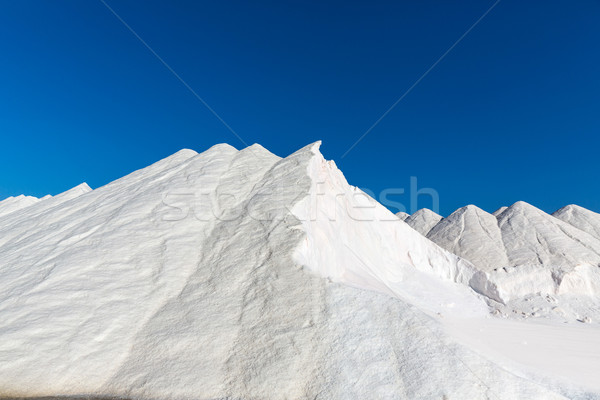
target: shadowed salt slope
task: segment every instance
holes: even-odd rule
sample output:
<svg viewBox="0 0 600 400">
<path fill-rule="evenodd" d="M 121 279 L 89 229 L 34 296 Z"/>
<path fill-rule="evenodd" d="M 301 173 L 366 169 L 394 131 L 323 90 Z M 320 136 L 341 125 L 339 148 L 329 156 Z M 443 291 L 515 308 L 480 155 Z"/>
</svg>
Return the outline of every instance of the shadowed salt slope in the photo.
<svg viewBox="0 0 600 400">
<path fill-rule="evenodd" d="M 502 231 L 505 245 L 511 265 L 521 265 L 537 263 L 552 266 L 560 266 L 569 267 L 584 262 L 600 264 L 600 241 L 590 235 L 575 228 L 569 224 L 563 222 L 524 202 L 517 202 L 498 216 L 498 223 Z"/>
<path fill-rule="evenodd" d="M 478 268 L 485 271 L 492 271 L 496 268 L 508 266 L 509 262 L 502 239 L 502 233 L 494 216 L 473 205 L 469 205 L 456 211 L 433 227 L 426 236 L 431 240 L 453 253 L 468 260 Z"/>
<path fill-rule="evenodd" d="M 313 144 L 282 160 L 258 145 L 239 151 L 227 145 L 217 145 L 200 155 L 187 149 L 98 189 L 71 197 L 49 199 L 1 219 L 0 236 L 0 396 L 93 395 L 160 399 L 318 399 L 351 398 L 405 399 L 458 398 L 481 399 L 559 399 L 568 390 L 541 378 L 535 382 L 517 368 L 506 369 L 455 343 L 431 315 L 436 313 L 480 315 L 486 308 L 477 294 L 453 281 L 469 281 L 474 268 L 426 239 L 347 182 L 332 162 L 326 162 Z M 569 393 L 583 396 L 580 391 L 569 389 Z M 338 211 L 338 219 L 325 218 Z"/>
<path fill-rule="evenodd" d="M 421 234 L 421 235 L 426 236 L 432 228 L 442 220 L 442 216 L 428 209 L 424 208 L 420 209 L 413 214 L 407 217 L 404 221 L 410 226 Z"/>
<path fill-rule="evenodd" d="M 514 298 L 537 292 L 554 294 L 561 293 L 600 295 L 600 272 L 597 267 L 600 263 L 600 240 L 524 202 L 517 202 L 498 216 L 498 222 L 511 269 L 499 270 L 493 278 L 508 293 L 507 297 Z M 571 284 L 573 280 L 585 276 L 588 272 L 581 273 L 582 269 L 590 272 L 588 281 L 592 286 Z"/>
<path fill-rule="evenodd" d="M 395 214 L 398 218 L 404 221 L 411 215 L 405 212 L 399 212 Z"/>
<path fill-rule="evenodd" d="M 576 205 L 568 205 L 551 214 L 555 217 L 599 239 L 600 239 L 600 214 L 591 211 Z"/>
<path fill-rule="evenodd" d="M 496 217 L 506 210 L 509 207 L 505 206 L 502 206 L 492 213 L 492 215 Z"/>
</svg>

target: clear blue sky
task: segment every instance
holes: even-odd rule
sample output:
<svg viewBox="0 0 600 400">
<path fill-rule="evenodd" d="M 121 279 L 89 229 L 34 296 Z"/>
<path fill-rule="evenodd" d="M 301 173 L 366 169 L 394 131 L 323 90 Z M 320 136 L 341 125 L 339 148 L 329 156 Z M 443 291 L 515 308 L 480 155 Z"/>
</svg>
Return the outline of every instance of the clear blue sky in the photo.
<svg viewBox="0 0 600 400">
<path fill-rule="evenodd" d="M 438 190 L 443 215 L 469 203 L 489 211 L 522 199 L 550 212 L 572 202 L 600 212 L 599 158 L 600 142 L 600 2 L 596 0 L 562 1 L 529 1 L 503 0 L 342 160 L 343 153 L 492 5 L 494 1 L 402 1 L 390 2 L 307 1 L 279 2 L 133 1 L 105 0 L 248 144 L 258 142 L 282 157 L 315 140 L 323 139 L 322 153 L 340 166 L 350 183 L 378 193 L 386 187 L 408 188 L 410 175 L 418 177 L 420 186 Z M 86 180 L 94 189 L 185 147 L 201 151 L 221 141 L 244 147 L 99 0 L 16 1 L 3 0 L 0 16 L 0 133 L 0 198 L 23 193 L 39 196 L 59 193 Z M 407 194 L 397 199 L 409 206 Z"/>
</svg>

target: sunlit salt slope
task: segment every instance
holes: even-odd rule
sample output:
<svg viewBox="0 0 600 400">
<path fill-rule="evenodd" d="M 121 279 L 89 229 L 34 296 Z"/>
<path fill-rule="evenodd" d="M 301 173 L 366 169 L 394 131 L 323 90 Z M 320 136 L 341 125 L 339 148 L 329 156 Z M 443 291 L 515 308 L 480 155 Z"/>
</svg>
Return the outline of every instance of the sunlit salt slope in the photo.
<svg viewBox="0 0 600 400">
<path fill-rule="evenodd" d="M 0 216 L 9 214 L 13 212 L 27 207 L 40 201 L 38 198 L 30 196 L 21 195 L 19 196 L 6 198 L 5 200 L 0 201 Z"/>
<path fill-rule="evenodd" d="M 200 154 L 187 149 L 93 191 L 81 186 L 70 193 L 41 201 L 0 217 L 0 396 L 98 395 L 159 399 L 534 399 L 592 398 L 576 387 L 556 383 L 539 371 L 535 373 L 485 357 L 450 337 L 439 321 L 464 315 L 473 320 L 484 320 L 488 308 L 481 297 L 468 287 L 474 276 L 473 266 L 427 240 L 359 190 L 348 185 L 340 171 L 318 153 L 318 142 L 282 159 L 257 145 L 239 151 L 228 145 L 218 145 Z"/>
</svg>

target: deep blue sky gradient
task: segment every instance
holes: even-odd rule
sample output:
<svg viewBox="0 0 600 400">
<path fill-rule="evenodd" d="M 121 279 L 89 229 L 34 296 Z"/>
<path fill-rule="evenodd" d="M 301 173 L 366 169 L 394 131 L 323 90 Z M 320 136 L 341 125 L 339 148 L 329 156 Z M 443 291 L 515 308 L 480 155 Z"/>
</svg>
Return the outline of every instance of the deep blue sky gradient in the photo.
<svg viewBox="0 0 600 400">
<path fill-rule="evenodd" d="M 323 139 L 322 152 L 342 169 L 350 183 L 377 192 L 390 187 L 409 189 L 409 176 L 417 176 L 421 187 L 435 188 L 440 194 L 442 215 L 467 204 L 476 204 L 489 212 L 522 199 L 549 212 L 572 202 L 600 212 L 599 160 L 600 140 L 600 2 L 596 0 L 562 1 L 501 1 L 473 31 L 344 159 L 340 156 L 492 5 L 494 1 L 406 1 L 390 2 L 307 1 L 267 2 L 147 1 L 107 0 L 108 4 L 249 144 L 257 142 L 282 157 L 315 140 Z M 85 181 L 95 188 L 184 148 L 200 151 L 224 141 L 238 148 L 245 147 L 97 0 L 3 1 L 0 15 L 0 135 L 0 198 L 23 193 L 38 196 L 58 193 Z M 409 207 L 408 194 L 397 199 Z M 430 206 L 425 198 L 418 206 Z"/>
</svg>

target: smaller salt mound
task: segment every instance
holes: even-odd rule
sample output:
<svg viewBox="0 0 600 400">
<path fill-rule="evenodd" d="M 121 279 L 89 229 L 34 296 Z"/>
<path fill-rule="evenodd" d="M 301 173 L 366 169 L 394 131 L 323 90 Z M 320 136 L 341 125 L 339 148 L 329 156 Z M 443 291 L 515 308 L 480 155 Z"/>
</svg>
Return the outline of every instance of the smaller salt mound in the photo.
<svg viewBox="0 0 600 400">
<path fill-rule="evenodd" d="M 492 271 L 497 268 L 509 265 L 500 230 L 496 218 L 492 215 L 473 205 L 470 205 L 459 209 L 436 225 L 426 236 L 431 240 L 447 250 L 473 263 L 475 267 L 483 271 Z"/>
<path fill-rule="evenodd" d="M 434 226 L 442 220 L 442 217 L 436 213 L 428 209 L 424 208 L 417 211 L 412 215 L 405 219 L 406 223 L 418 232 L 425 236 L 426 236 Z"/>
<path fill-rule="evenodd" d="M 509 207 L 503 206 L 502 206 L 492 213 L 492 215 L 496 217 L 506 210 Z"/>
<path fill-rule="evenodd" d="M 511 266 L 528 265 L 543 265 L 547 267 L 557 267 L 569 270 L 581 263 L 600 264 L 600 241 L 588 234 L 524 202 L 517 202 L 498 216 L 498 222 Z"/>
<path fill-rule="evenodd" d="M 576 206 L 568 206 L 558 211 L 552 216 L 524 202 L 518 202 L 509 207 L 502 207 L 492 215 L 472 205 L 460 209 L 436 224 L 426 236 L 441 247 L 471 262 L 478 271 L 468 283 L 477 291 L 502 303 L 534 294 L 547 294 L 552 295 L 568 292 L 575 295 L 600 295 L 595 289 L 595 275 L 582 271 L 573 272 L 578 265 L 600 265 L 600 240 L 590 233 L 600 232 L 600 215 Z M 423 211 L 421 218 L 410 218 L 405 221 L 421 232 L 427 229 L 425 220 L 434 218 L 429 211 Z M 574 279 L 584 279 L 584 283 L 577 285 L 570 283 Z M 562 282 L 566 276 L 567 282 Z"/>
<path fill-rule="evenodd" d="M 395 214 L 398 218 L 404 221 L 411 216 L 409 214 L 405 212 L 399 212 Z"/>
<path fill-rule="evenodd" d="M 32 196 L 21 195 L 14 197 L 10 197 L 0 202 L 0 217 L 6 216 L 12 213 L 34 205 L 38 204 L 40 206 L 26 211 L 31 212 L 35 212 L 35 209 L 46 209 L 72 199 L 89 192 L 93 190 L 85 183 L 81 184 L 55 196 L 47 195 L 41 198 L 37 198 Z"/>
<path fill-rule="evenodd" d="M 600 214 L 591 211 L 582 207 L 575 205 L 568 205 L 551 214 L 555 217 L 599 239 L 600 239 Z"/>
<path fill-rule="evenodd" d="M 600 291 L 595 291 L 594 277 L 580 269 L 576 271 L 579 265 L 600 265 L 600 240 L 524 202 L 517 202 L 503 212 L 498 217 L 498 222 L 509 263 L 509 267 L 500 267 L 488 274 L 488 279 L 492 284 L 503 302 L 537 293 L 546 294 L 566 293 L 584 295 L 600 295 Z M 580 285 L 568 283 L 578 278 L 590 278 L 593 280 Z"/>
<path fill-rule="evenodd" d="M 31 196 L 19 195 L 20 196 L 6 198 L 6 199 L 0 202 L 0 217 L 7 215 L 15 211 L 25 208 L 38 202 L 40 199 Z"/>
<path fill-rule="evenodd" d="M 14 210 L 9 213 L 3 214 L 2 211 L 5 208 L 0 208 L 0 218 L 2 221 L 0 225 L 0 246 L 15 240 L 20 240 L 27 235 L 23 236 L 23 233 L 9 228 L 16 226 L 24 226 L 25 221 L 36 220 L 43 217 L 47 214 L 82 195 L 92 191 L 92 190 L 85 182 L 79 185 L 55 196 L 46 195 L 40 199 L 28 200 L 29 204 L 16 210 Z M 14 247 L 18 248 L 17 242 Z M 18 196 L 27 198 L 28 196 Z M 6 230 L 1 229 L 6 227 Z"/>
<path fill-rule="evenodd" d="M 40 203 L 44 204 L 38 209 L 47 209 L 58 204 L 72 199 L 89 192 L 92 190 L 85 182 L 79 185 L 55 196 L 47 195 L 41 198 L 37 198 L 32 196 L 21 195 L 14 197 L 10 197 L 0 202 L 0 217 L 7 216 L 12 213 Z M 54 199 L 53 201 L 47 202 L 44 201 Z M 28 210 L 29 212 L 34 210 Z"/>
</svg>

